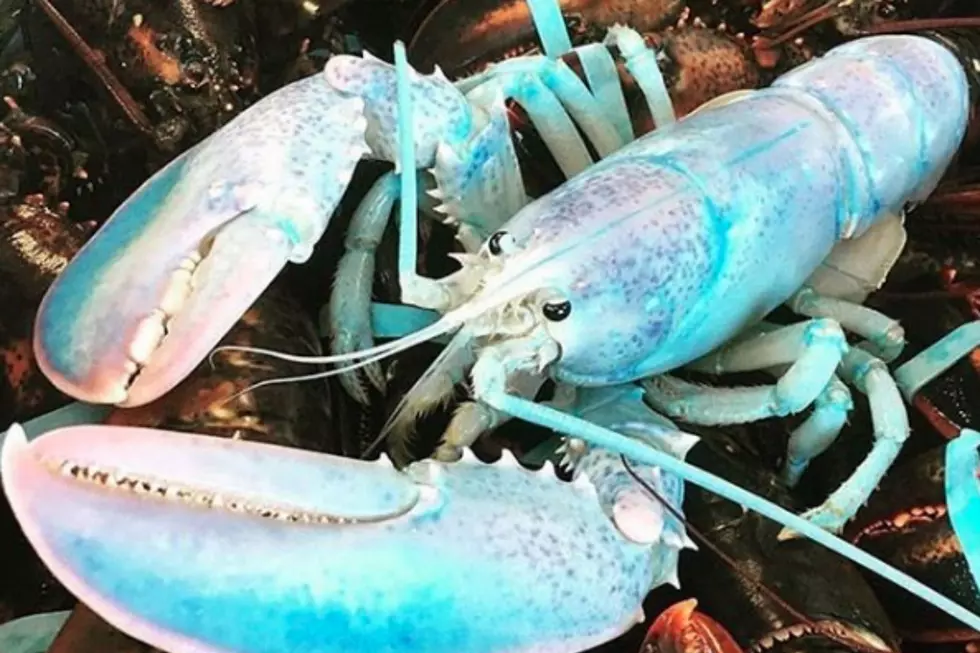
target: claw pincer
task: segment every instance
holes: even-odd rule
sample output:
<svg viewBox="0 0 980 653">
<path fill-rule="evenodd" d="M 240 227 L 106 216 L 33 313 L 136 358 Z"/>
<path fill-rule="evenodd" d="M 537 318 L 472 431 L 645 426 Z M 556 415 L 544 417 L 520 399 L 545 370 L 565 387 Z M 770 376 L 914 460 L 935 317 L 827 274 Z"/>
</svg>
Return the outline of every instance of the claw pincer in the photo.
<svg viewBox="0 0 980 653">
<path fill-rule="evenodd" d="M 393 66 L 374 58 L 333 57 L 323 72 L 277 90 L 158 172 L 122 204 L 52 285 L 39 310 L 35 328 L 35 345 L 41 369 L 59 389 L 82 401 L 130 406 L 143 405 L 163 395 L 193 370 L 288 262 L 304 263 L 310 256 L 340 201 L 359 161 L 367 155 L 393 160 L 396 138 L 395 79 Z M 469 135 L 473 117 L 463 96 L 441 76 L 414 76 L 410 85 L 418 106 L 414 128 L 419 166 L 432 166 L 439 143 L 451 143 Z"/>
<path fill-rule="evenodd" d="M 558 480 L 550 464 L 538 471 L 525 469 L 509 454 L 489 465 L 470 457 L 452 466 L 427 460 L 399 472 L 386 460 L 365 462 L 262 444 L 125 427 L 80 426 L 50 432 L 28 444 L 15 426 L 2 452 L 2 484 L 33 547 L 73 593 L 125 633 L 175 653 L 233 651 L 245 653 L 395 651 L 577 651 L 605 642 L 643 620 L 641 603 L 652 587 L 676 578 L 677 555 L 687 541 L 682 526 L 652 503 L 635 502 L 635 486 L 616 456 L 590 451 L 579 464 L 575 482 Z M 680 479 L 640 466 L 640 470 L 678 508 L 683 497 Z M 616 525 L 624 520 L 635 524 L 627 538 Z"/>
</svg>

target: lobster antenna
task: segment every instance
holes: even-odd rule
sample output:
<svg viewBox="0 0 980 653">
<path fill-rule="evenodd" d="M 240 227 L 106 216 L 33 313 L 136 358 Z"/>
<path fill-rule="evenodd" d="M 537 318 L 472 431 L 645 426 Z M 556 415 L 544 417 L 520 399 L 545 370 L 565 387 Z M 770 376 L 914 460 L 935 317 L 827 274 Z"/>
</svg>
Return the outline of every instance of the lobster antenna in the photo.
<svg viewBox="0 0 980 653">
<path fill-rule="evenodd" d="M 308 364 L 348 363 L 356 360 L 364 364 L 381 360 L 443 335 L 457 328 L 461 324 L 455 315 L 447 314 L 442 319 L 411 334 L 388 343 L 349 353 L 324 356 L 305 356 L 267 349 L 234 345 L 225 345 L 215 348 L 208 357 L 213 366 L 213 356 L 224 351 L 236 351 L 261 355 L 289 362 Z M 353 370 L 363 366 L 358 364 Z"/>
</svg>

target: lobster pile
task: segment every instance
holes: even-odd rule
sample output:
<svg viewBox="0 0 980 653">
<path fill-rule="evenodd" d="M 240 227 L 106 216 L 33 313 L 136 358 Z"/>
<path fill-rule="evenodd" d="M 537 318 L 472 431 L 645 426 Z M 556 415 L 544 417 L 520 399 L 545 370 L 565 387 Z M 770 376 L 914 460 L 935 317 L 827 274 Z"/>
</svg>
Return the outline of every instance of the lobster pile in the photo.
<svg viewBox="0 0 980 653">
<path fill-rule="evenodd" d="M 980 485 L 978 471 L 980 288 L 977 255 L 980 18 L 969 2 L 753 0 L 491 0 L 296 2 L 0 0 L 0 207 L 3 211 L 0 410 L 4 539 L 12 544 L 0 575 L 0 651 L 278 653 L 353 651 L 639 651 L 980 651 Z"/>
</svg>

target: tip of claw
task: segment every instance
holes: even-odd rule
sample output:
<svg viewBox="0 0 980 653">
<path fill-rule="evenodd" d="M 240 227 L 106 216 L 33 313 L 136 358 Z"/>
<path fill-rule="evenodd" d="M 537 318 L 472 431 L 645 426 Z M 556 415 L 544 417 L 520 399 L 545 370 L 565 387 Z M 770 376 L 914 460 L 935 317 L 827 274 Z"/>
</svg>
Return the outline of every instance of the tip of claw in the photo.
<svg viewBox="0 0 980 653">
<path fill-rule="evenodd" d="M 8 467 L 13 464 L 14 457 L 28 446 L 28 441 L 26 433 L 21 424 L 15 422 L 11 424 L 7 431 L 0 433 L 0 479 L 9 478 Z"/>
</svg>

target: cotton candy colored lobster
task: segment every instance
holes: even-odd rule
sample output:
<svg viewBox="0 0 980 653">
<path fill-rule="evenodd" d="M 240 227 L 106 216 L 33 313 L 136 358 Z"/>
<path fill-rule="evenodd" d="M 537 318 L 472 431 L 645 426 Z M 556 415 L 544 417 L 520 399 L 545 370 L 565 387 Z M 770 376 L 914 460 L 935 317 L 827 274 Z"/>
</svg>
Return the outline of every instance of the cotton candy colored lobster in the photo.
<svg viewBox="0 0 980 653">
<path fill-rule="evenodd" d="M 591 446 L 568 454 L 597 492 L 593 495 L 519 468 L 423 462 L 402 473 L 378 466 L 251 445 L 104 427 L 76 427 L 51 433 L 28 445 L 15 436 L 4 448 L 2 481 L 16 513 L 40 555 L 68 586 L 124 631 L 177 652 L 378 650 L 575 651 L 608 639 L 629 626 L 648 588 L 671 578 L 673 560 L 686 539 L 630 481 L 618 481 L 606 496 L 601 481 L 623 476 L 613 451 L 632 459 L 651 477 L 689 480 L 741 502 L 899 582 L 976 628 L 980 619 L 830 536 L 859 507 L 895 458 L 908 431 L 899 387 L 885 365 L 905 344 L 897 324 L 857 303 L 881 281 L 902 242 L 899 215 L 933 191 L 965 134 L 968 88 L 961 64 L 940 44 L 919 36 L 882 36 L 849 43 L 779 79 L 770 89 L 732 96 L 621 148 L 606 147 L 602 162 L 576 171 L 561 188 L 520 208 L 462 261 L 462 270 L 446 280 L 407 279 L 407 301 L 444 313 L 437 322 L 392 343 L 319 360 L 360 366 L 439 335 L 455 333 L 445 352 L 402 404 L 392 425 L 409 424 L 415 413 L 440 400 L 459 372 L 470 367 L 474 400 L 452 423 L 446 442 L 454 451 L 508 416 L 533 421 Z M 653 411 L 704 423 L 741 422 L 799 412 L 815 402 L 815 411 L 793 436 L 785 478 L 790 481 L 837 436 L 850 402 L 846 381 L 868 395 L 874 419 L 876 447 L 848 481 L 804 521 L 681 461 L 690 440 Z M 172 170 L 178 184 L 152 202 L 154 181 L 78 259 L 111 268 L 134 263 L 125 236 L 141 242 L 131 206 L 190 216 L 194 206 L 223 220 L 201 266 L 219 308 L 231 310 L 244 296 L 220 289 L 218 269 L 238 247 L 260 255 L 258 236 L 272 236 L 274 256 L 258 258 L 270 275 L 285 259 L 301 260 L 319 229 L 298 230 L 286 220 L 309 176 L 287 167 L 281 196 L 227 180 L 232 161 L 207 144 Z M 399 85 L 393 68 L 374 60 L 327 65 L 329 92 L 308 79 L 294 90 L 306 115 L 340 115 L 366 97 L 367 128 L 359 122 L 320 157 L 351 156 L 340 169 L 352 169 L 362 127 L 390 137 L 396 85 L 400 139 L 403 255 L 415 235 L 414 168 L 435 163 L 441 194 L 448 192 L 438 164 L 450 160 L 446 143 L 474 142 L 472 124 L 447 120 L 453 86 L 404 74 Z M 190 338 L 188 361 L 211 344 L 191 338 L 209 293 L 193 294 L 168 317 L 172 328 L 142 369 L 123 354 L 102 400 L 139 403 L 181 375 L 161 368 Z M 475 164 L 454 178 L 460 188 L 506 191 L 506 148 L 494 136 L 491 110 Z M 707 371 L 775 370 L 781 377 L 773 387 L 728 390 L 695 387 L 665 373 L 687 365 Z M 91 327 L 103 313 L 69 301 L 86 268 L 78 262 L 42 310 L 41 330 L 69 309 Z M 901 389 L 908 394 L 977 336 L 971 328 L 950 336 L 963 342 L 904 369 Z M 575 398 L 565 404 L 537 405 L 530 398 L 547 377 Z M 812 320 L 783 328 L 761 320 L 783 302 Z M 72 339 L 70 329 L 40 345 L 77 353 L 95 332 Z M 254 135 L 247 120 L 211 139 L 237 147 Z M 152 556 L 129 548 L 138 529 L 161 534 Z M 256 567 L 212 554 L 237 541 Z M 541 622 L 543 605 L 575 607 L 569 619 Z M 62 369 L 100 369 L 92 351 L 86 359 L 61 358 Z M 608 591 L 594 591 L 600 568 L 617 570 Z M 435 549 L 435 562 L 411 568 L 408 558 Z M 866 338 L 860 346 L 847 346 L 843 327 Z M 79 374 L 78 395 L 99 376 Z M 394 147 L 375 141 L 370 147 L 394 157 Z M 614 121 L 589 123 L 600 136 Z M 139 374 L 128 390 L 120 371 Z M 514 600 L 533 606 L 526 612 L 512 610 Z M 551 538 L 532 525 L 547 520 Z M 121 340 L 98 351 L 120 353 Z M 315 213 L 331 206 L 319 197 Z M 377 200 L 392 196 L 380 185 Z"/>
</svg>

